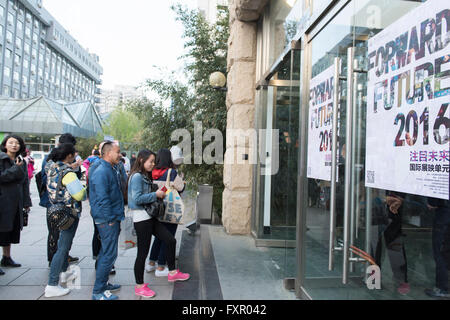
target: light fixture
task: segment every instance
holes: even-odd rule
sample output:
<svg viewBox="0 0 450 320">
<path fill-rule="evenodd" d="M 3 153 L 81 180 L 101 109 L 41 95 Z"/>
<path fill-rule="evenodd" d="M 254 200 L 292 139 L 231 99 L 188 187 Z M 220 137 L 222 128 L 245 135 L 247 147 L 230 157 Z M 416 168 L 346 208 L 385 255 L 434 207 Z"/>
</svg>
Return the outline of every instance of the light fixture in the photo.
<svg viewBox="0 0 450 320">
<path fill-rule="evenodd" d="M 227 88 L 225 87 L 226 83 L 226 78 L 224 74 L 220 72 L 215 72 L 211 74 L 209 78 L 209 83 L 213 88 L 218 90 L 227 91 Z"/>
</svg>

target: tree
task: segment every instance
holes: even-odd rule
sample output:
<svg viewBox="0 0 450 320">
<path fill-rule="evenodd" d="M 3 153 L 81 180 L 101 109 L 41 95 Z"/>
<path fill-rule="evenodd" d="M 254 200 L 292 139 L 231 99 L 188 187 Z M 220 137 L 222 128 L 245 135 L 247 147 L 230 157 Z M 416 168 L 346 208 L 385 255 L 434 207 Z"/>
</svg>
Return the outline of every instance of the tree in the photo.
<svg viewBox="0 0 450 320">
<path fill-rule="evenodd" d="M 134 113 L 120 107 L 118 107 L 113 111 L 103 128 L 103 134 L 113 136 L 115 140 L 118 140 L 125 149 L 134 149 L 140 146 L 142 140 L 141 136 L 143 128 L 143 121 Z"/>
<path fill-rule="evenodd" d="M 229 35 L 228 19 L 229 19 L 227 7 L 219 7 L 217 23 L 209 24 L 204 17 L 196 10 L 190 10 L 178 3 L 171 8 L 177 15 L 176 19 L 181 22 L 184 28 L 183 36 L 187 53 L 181 57 L 185 62 L 184 72 L 188 80 L 186 83 L 176 79 L 176 72 L 163 73 L 160 79 L 149 79 L 146 83 L 146 88 L 158 95 L 156 99 L 147 99 L 130 103 L 127 108 L 143 121 L 142 140 L 142 145 L 156 151 L 162 148 L 167 148 L 178 143 L 170 141 L 171 133 L 177 129 L 185 129 L 190 132 L 193 145 L 194 129 L 194 121 L 202 121 L 203 133 L 208 129 L 217 129 L 221 131 L 223 137 L 226 138 L 226 127 L 227 113 L 225 92 L 213 89 L 209 84 L 209 75 L 216 71 L 226 72 L 227 62 L 227 43 Z M 209 165 L 204 164 L 184 164 L 182 169 L 190 186 L 195 187 L 199 184 L 209 184 L 214 187 L 213 204 L 214 209 L 221 217 L 223 185 L 223 165 L 216 164 Z M 208 144 L 204 143 L 203 148 Z"/>
</svg>

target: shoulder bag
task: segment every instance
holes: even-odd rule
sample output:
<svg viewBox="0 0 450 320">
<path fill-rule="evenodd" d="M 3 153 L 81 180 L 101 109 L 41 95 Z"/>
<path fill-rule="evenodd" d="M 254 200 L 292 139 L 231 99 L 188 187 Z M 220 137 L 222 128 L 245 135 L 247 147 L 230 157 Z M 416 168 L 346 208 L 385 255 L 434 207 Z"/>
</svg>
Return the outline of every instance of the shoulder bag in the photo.
<svg viewBox="0 0 450 320">
<path fill-rule="evenodd" d="M 60 175 L 57 186 L 56 193 L 56 203 L 51 205 L 47 211 L 48 221 L 55 226 L 60 230 L 66 230 L 70 228 L 75 221 L 75 217 L 72 213 L 73 209 L 69 207 L 67 207 L 60 196 L 60 192 L 62 189 L 62 180 L 67 171 L 65 169 Z"/>
</svg>

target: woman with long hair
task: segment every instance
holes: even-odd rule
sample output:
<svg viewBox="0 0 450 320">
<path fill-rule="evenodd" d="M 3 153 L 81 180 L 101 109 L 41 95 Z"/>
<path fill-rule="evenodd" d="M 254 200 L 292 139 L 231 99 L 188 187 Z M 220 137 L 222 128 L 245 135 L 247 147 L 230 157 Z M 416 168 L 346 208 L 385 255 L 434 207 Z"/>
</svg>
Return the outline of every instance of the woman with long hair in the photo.
<svg viewBox="0 0 450 320">
<path fill-rule="evenodd" d="M 190 274 L 180 272 L 175 266 L 176 239 L 158 219 L 148 215 L 143 206 L 149 204 L 165 197 L 164 191 L 151 192 L 153 180 L 152 177 L 152 171 L 155 165 L 155 161 L 156 155 L 149 150 L 145 149 L 139 152 L 137 159 L 131 171 L 128 183 L 128 206 L 133 215 L 133 221 L 137 236 L 137 255 L 134 267 L 135 278 L 136 280 L 135 295 L 147 298 L 155 297 L 155 292 L 149 288 L 148 283 L 144 283 L 144 276 L 145 262 L 150 248 L 151 238 L 153 234 L 167 245 L 168 277 L 168 282 L 183 281 L 190 279 Z"/>
<path fill-rule="evenodd" d="M 185 183 L 182 178 L 175 169 L 175 165 L 172 160 L 172 153 L 167 149 L 162 148 L 157 152 L 155 168 L 152 173 L 152 177 L 160 190 L 165 186 L 170 169 L 170 184 L 180 193 L 184 191 Z M 163 277 L 167 276 L 169 271 L 166 265 L 167 261 L 167 251 L 166 244 L 157 237 L 154 241 L 151 249 L 149 262 L 146 268 L 147 272 L 155 271 L 155 276 L 159 277 Z M 162 223 L 172 235 L 175 236 L 178 225 L 164 222 Z M 156 266 L 156 261 L 158 262 L 158 266 Z"/>
<path fill-rule="evenodd" d="M 13 261 L 10 254 L 11 244 L 18 244 L 20 241 L 20 233 L 23 227 L 23 212 L 28 211 L 32 205 L 30 197 L 27 170 L 26 164 L 22 155 L 26 149 L 24 141 L 21 137 L 14 135 L 10 135 L 5 137 L 0 146 L 0 244 L 3 248 L 3 257 L 1 261 L 1 266 L 6 267 L 20 267 L 21 265 Z M 5 274 L 0 268 L 0 275 Z"/>
<path fill-rule="evenodd" d="M 63 283 L 67 282 L 68 277 L 73 275 L 68 269 L 69 263 L 68 259 L 73 240 L 78 226 L 81 210 L 81 201 L 85 200 L 86 196 L 86 187 L 82 185 L 75 172 L 70 165 L 74 162 L 76 151 L 74 145 L 70 143 L 64 143 L 53 149 L 49 157 L 45 169 L 47 177 L 47 190 L 51 204 L 62 203 L 71 210 L 72 215 L 75 219 L 72 225 L 68 229 L 59 231 L 59 238 L 56 252 L 51 260 L 49 278 L 48 284 L 45 289 L 45 297 L 56 297 L 68 294 L 71 290 L 59 286 L 59 280 Z M 58 191 L 58 182 L 60 182 L 60 187 Z"/>
</svg>

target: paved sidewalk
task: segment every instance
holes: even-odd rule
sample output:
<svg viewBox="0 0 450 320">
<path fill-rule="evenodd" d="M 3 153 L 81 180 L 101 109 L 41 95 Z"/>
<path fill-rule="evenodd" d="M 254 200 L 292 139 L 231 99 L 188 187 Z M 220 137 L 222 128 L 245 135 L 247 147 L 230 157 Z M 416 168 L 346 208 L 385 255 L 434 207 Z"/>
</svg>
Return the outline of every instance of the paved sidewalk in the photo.
<svg viewBox="0 0 450 320">
<path fill-rule="evenodd" d="M 34 178 L 31 182 L 31 190 L 33 207 L 29 217 L 29 225 L 22 230 L 20 244 L 12 245 L 11 255 L 14 260 L 23 266 L 19 268 L 2 268 L 6 274 L 0 277 L 0 300 L 90 300 L 92 296 L 92 291 L 95 280 L 95 262 L 92 258 L 92 251 L 93 221 L 89 213 L 89 205 L 87 201 L 83 202 L 83 210 L 78 229 L 70 252 L 71 256 L 80 257 L 79 262 L 73 265 L 78 265 L 81 270 L 81 288 L 72 290 L 68 295 L 57 298 L 44 298 L 44 289 L 47 284 L 49 271 L 47 259 L 47 239 L 46 210 L 38 205 L 39 201 Z M 141 299 L 133 294 L 135 282 L 133 271 L 137 248 L 126 250 L 119 250 L 119 255 L 115 264 L 116 275 L 110 276 L 110 282 L 122 285 L 121 289 L 117 293 L 121 300 L 130 300 Z M 156 292 L 156 296 L 150 300 L 171 300 L 174 284 L 168 282 L 166 277 L 162 278 L 155 277 L 153 273 L 145 273 L 144 281 L 150 283 L 152 289 Z M 177 254 L 179 250 L 181 234 L 184 228 L 180 227 L 177 232 Z"/>
<path fill-rule="evenodd" d="M 296 300 L 295 294 L 284 289 L 283 280 L 286 274 L 284 262 L 285 262 L 286 250 L 278 248 L 257 248 L 251 236 L 231 236 L 226 234 L 222 226 L 202 225 L 194 235 L 190 235 L 184 226 L 179 226 L 176 236 L 178 265 L 182 271 L 191 273 L 191 278 L 188 282 L 169 283 L 166 278 L 156 278 L 153 273 L 145 273 L 144 279 L 156 293 L 155 298 L 145 300 L 242 300 Z M 44 298 L 44 289 L 47 283 L 49 271 L 47 259 L 46 245 L 47 239 L 46 210 L 38 205 L 39 201 L 33 178 L 31 185 L 33 207 L 29 217 L 29 225 L 22 230 L 20 244 L 12 246 L 11 255 L 15 261 L 23 265 L 19 268 L 2 268 L 6 274 L 0 277 L 0 300 L 91 300 L 93 285 L 95 281 L 95 271 L 91 245 L 93 233 L 93 222 L 89 212 L 89 203 L 85 200 L 81 218 L 70 254 L 81 259 L 75 265 L 81 269 L 80 289 L 73 289 L 68 295 L 57 298 Z M 122 288 L 115 293 L 122 300 L 140 300 L 134 294 L 135 279 L 133 271 L 137 248 L 126 250 L 120 250 L 116 263 L 116 275 L 110 277 L 110 283 L 120 284 Z M 187 192 L 184 197 L 186 212 L 185 222 L 193 220 L 195 209 L 195 197 Z"/>
</svg>

